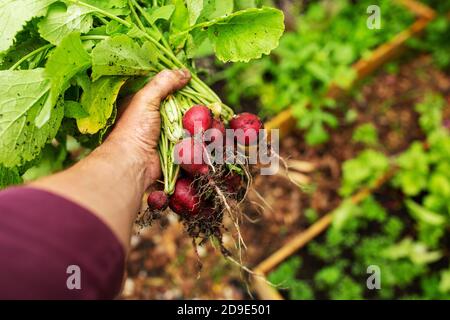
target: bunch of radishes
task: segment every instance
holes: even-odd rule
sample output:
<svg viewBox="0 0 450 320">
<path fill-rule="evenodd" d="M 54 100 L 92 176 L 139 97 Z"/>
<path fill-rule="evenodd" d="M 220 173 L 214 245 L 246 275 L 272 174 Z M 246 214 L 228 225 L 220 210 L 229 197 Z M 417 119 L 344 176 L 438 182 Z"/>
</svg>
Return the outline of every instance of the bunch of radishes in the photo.
<svg viewBox="0 0 450 320">
<path fill-rule="evenodd" d="M 222 212 L 228 204 L 222 203 L 231 199 L 237 199 L 245 188 L 245 173 L 239 169 L 239 165 L 226 163 L 215 163 L 214 156 L 220 154 L 226 158 L 226 150 L 236 150 L 235 144 L 245 148 L 257 144 L 259 132 L 263 127 L 261 120 L 256 115 L 249 113 L 244 113 L 234 116 L 228 121 L 230 133 L 227 138 L 225 123 L 219 115 L 214 116 L 210 108 L 204 105 L 194 105 L 187 110 L 182 117 L 182 126 L 186 134 L 174 145 L 172 158 L 181 168 L 177 173 L 176 180 L 172 194 L 162 191 L 154 191 L 149 194 L 148 201 L 149 211 L 160 213 L 169 208 L 186 220 L 208 218 L 216 216 L 222 216 Z M 214 149 L 212 155 L 206 152 L 207 146 L 212 143 L 222 146 Z"/>
</svg>

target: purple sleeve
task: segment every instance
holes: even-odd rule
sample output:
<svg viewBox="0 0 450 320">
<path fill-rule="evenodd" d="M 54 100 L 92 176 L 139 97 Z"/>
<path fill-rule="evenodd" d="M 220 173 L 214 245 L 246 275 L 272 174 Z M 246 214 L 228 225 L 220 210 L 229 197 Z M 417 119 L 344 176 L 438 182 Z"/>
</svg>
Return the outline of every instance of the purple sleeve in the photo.
<svg viewBox="0 0 450 320">
<path fill-rule="evenodd" d="M 117 295 L 121 287 L 124 268 L 124 249 L 110 229 L 91 212 L 64 198 L 42 190 L 24 187 L 22 188 L 13 188 L 0 192 L 0 299 L 112 299 Z"/>
</svg>

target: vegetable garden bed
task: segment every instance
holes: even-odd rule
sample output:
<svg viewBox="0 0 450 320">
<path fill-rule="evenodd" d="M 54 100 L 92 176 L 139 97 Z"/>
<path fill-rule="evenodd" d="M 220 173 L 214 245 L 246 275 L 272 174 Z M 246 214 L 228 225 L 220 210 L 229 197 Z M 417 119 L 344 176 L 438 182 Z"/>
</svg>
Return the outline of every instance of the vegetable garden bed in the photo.
<svg viewBox="0 0 450 320">
<path fill-rule="evenodd" d="M 374 51 L 372 56 L 356 64 L 356 69 L 361 79 L 367 75 L 387 60 L 392 58 L 401 52 L 403 45 L 408 38 L 419 33 L 423 30 L 431 17 L 428 10 L 423 10 L 424 7 L 419 6 L 415 6 L 414 13 L 419 17 L 415 23 L 409 28 L 393 39 L 389 44 L 383 45 L 378 49 Z M 289 226 L 289 221 L 295 221 L 296 217 L 295 216 L 300 211 L 294 209 L 296 197 L 302 197 L 306 198 L 310 195 L 301 192 L 295 191 L 296 187 L 292 186 L 277 191 L 283 193 L 282 197 L 291 198 L 287 201 L 279 201 L 289 205 L 284 208 L 283 213 L 277 214 L 278 218 L 276 217 L 271 216 L 270 219 L 266 219 L 268 216 L 264 215 L 264 225 L 271 226 L 272 232 L 269 232 L 268 229 L 263 229 L 269 233 L 262 240 L 273 239 L 273 235 L 277 232 L 284 232 L 278 227 L 284 224 Z M 261 261 L 261 253 L 255 252 L 262 246 L 268 250 L 265 252 L 272 250 L 264 243 L 258 242 L 255 249 L 252 242 L 258 233 L 258 227 L 250 222 L 243 227 L 244 238 L 249 240 L 249 244 L 247 253 L 249 257 L 250 264 Z M 279 126 L 283 134 L 285 132 L 289 132 L 294 126 L 296 122 L 292 119 L 292 115 L 288 110 L 287 112 L 283 112 L 272 121 L 266 122 L 266 127 L 270 129 Z M 311 162 L 306 161 L 299 164 L 306 173 L 311 172 L 314 168 L 311 167 Z M 290 231 L 288 227 L 283 229 L 288 229 L 288 232 L 283 234 L 284 239 L 288 238 L 301 231 L 294 228 Z M 209 288 L 207 279 L 199 279 L 199 288 Z M 187 274 L 191 274 L 196 271 L 190 267 L 189 270 L 185 270 L 186 276 L 182 283 L 190 282 L 185 279 L 189 278 Z M 210 258 L 205 258 L 209 255 L 202 255 L 202 261 L 205 265 L 209 265 Z M 340 90 L 332 89 L 329 94 L 341 94 Z M 273 251 L 280 244 L 274 241 L 268 245 L 274 246 Z M 147 252 L 153 252 L 152 255 L 156 254 L 156 259 L 158 260 L 158 254 L 154 251 L 159 251 L 154 249 Z M 298 139 L 291 139 L 290 143 L 291 143 L 290 147 L 292 147 Z M 152 271 L 155 266 L 149 265 L 145 269 Z M 302 230 L 306 228 L 307 224 L 301 222 Z M 284 220 L 277 221 L 278 223 L 271 224 L 273 221 L 279 218 Z M 178 277 L 173 276 L 177 282 L 182 280 Z M 193 297 L 195 293 L 188 292 L 190 293 L 187 297 Z M 222 266 L 229 272 L 230 272 L 229 266 Z M 285 179 L 282 177 L 275 177 L 275 185 L 277 179 Z M 176 236 L 178 246 L 181 240 Z M 137 270 L 133 271 L 133 277 L 137 276 L 136 274 Z M 142 261 L 142 257 L 135 260 L 137 261 Z M 154 236 L 148 235 L 146 238 L 156 237 Z M 188 287 L 192 289 L 192 282 Z M 186 286 L 180 284 L 180 287 L 184 288 Z M 211 265 L 213 265 L 218 262 L 211 262 Z M 193 260 L 195 258 L 191 257 L 187 259 Z M 272 184 L 268 182 L 264 182 L 264 184 Z M 227 275 L 226 279 L 231 279 Z M 414 2 L 407 1 L 409 4 Z M 218 264 L 217 269 L 221 268 Z M 273 124 L 275 123 L 279 123 L 281 125 Z M 181 296 L 186 298 L 185 294 Z M 177 231 L 181 233 L 181 229 Z M 143 260 L 151 260 L 149 258 Z M 265 220 L 269 222 L 266 224 Z M 337 186 L 333 186 L 334 189 Z"/>
<path fill-rule="evenodd" d="M 417 19 L 411 26 L 396 36 L 391 40 L 375 49 L 369 57 L 361 59 L 352 66 L 357 75 L 354 83 L 361 81 L 383 65 L 397 56 L 405 49 L 405 45 L 408 40 L 424 31 L 427 26 L 436 14 L 432 9 L 417 1 L 413 0 L 396 0 L 403 5 L 416 15 Z M 296 123 L 293 111 L 291 108 L 284 110 L 264 124 L 267 129 L 280 129 L 280 136 L 288 134 L 294 128 Z M 338 97 L 345 91 L 336 85 L 331 85 L 327 95 L 334 97 Z"/>
<path fill-rule="evenodd" d="M 407 29 L 396 36 L 391 40 L 375 49 L 370 56 L 355 63 L 353 67 L 357 75 L 354 84 L 364 79 L 387 62 L 393 59 L 404 51 L 406 42 L 413 37 L 421 33 L 435 16 L 434 11 L 418 1 L 398 1 L 403 5 L 410 10 L 417 16 L 417 20 Z M 322 219 L 305 232 L 296 236 L 279 250 L 274 253 L 256 267 L 255 272 L 264 274 L 297 250 L 322 231 L 331 223 L 331 215 L 325 215 Z M 283 111 L 266 123 L 266 128 L 276 128 L 280 130 L 280 136 L 286 136 L 293 130 L 296 125 L 296 120 L 292 109 L 288 109 Z M 276 290 L 266 283 L 264 279 L 255 277 L 255 288 L 260 297 L 281 298 Z M 336 85 L 331 85 L 327 95 L 333 98 L 338 98 L 344 94 L 344 90 Z M 357 194 L 356 199 L 360 198 Z"/>
<path fill-rule="evenodd" d="M 420 132 L 417 124 L 418 120 L 415 116 L 412 106 L 408 109 L 408 104 L 418 103 L 424 93 L 423 89 L 428 87 L 427 82 L 432 81 L 441 82 L 440 86 L 435 87 L 431 86 L 426 90 L 437 90 L 449 95 L 449 79 L 441 74 L 424 75 L 424 66 L 420 67 L 420 64 L 429 65 L 429 59 L 420 58 L 417 63 L 409 64 L 400 69 L 401 77 L 387 74 L 374 80 L 372 84 L 362 88 L 362 95 L 368 95 L 367 90 L 373 90 L 372 94 L 364 98 L 361 103 L 351 102 L 351 109 L 359 109 L 364 112 L 363 119 L 372 119 L 379 131 L 386 133 L 380 135 L 383 146 L 378 148 L 389 155 L 393 156 L 404 151 L 413 140 L 423 140 L 424 136 Z M 338 209 L 326 215 L 304 232 L 294 237 L 277 251 L 262 262 L 254 269 L 257 273 L 265 275 L 275 267 L 306 245 L 330 226 L 337 215 L 344 210 L 341 205 Z M 358 192 L 345 204 L 350 202 L 354 204 L 365 203 L 372 199 L 371 194 L 382 186 L 393 174 L 394 166 L 391 170 L 386 170 L 384 174 L 378 176 L 371 186 Z M 264 278 L 254 277 L 255 288 L 260 298 L 271 299 L 279 299 L 283 297 L 276 289 L 266 283 Z M 279 280 L 281 274 L 294 270 L 298 267 L 299 260 L 290 259 L 269 279 L 273 281 Z M 370 106 L 365 105 L 365 101 L 370 101 L 375 105 L 379 104 L 381 109 L 386 111 L 386 116 L 374 115 Z M 401 84 L 396 86 L 406 88 L 406 93 L 399 89 L 393 94 L 385 85 L 389 87 L 395 86 L 396 82 Z M 406 133 L 406 137 L 402 134 L 400 139 L 394 136 L 398 133 L 395 128 L 402 123 L 406 123 L 403 128 L 399 127 L 400 132 Z M 307 258 L 305 253 L 301 255 L 306 266 L 314 261 Z M 417 76 L 423 80 L 411 85 L 411 78 Z M 333 135 L 345 136 L 345 127 Z M 431 113 L 433 103 L 429 101 L 425 108 Z M 391 123 L 391 130 L 381 130 L 387 123 Z M 369 164 L 376 160 L 366 158 L 363 163 Z M 442 112 L 445 114 L 444 118 L 448 118 L 448 108 Z M 309 276 L 303 272 L 302 279 Z M 371 139 L 362 139 L 369 143 Z M 346 169 L 344 164 L 344 179 Z M 301 282 L 308 283 L 309 279 Z M 395 106 L 391 110 L 391 104 Z M 419 122 L 423 125 L 423 119 Z M 386 102 L 383 107 L 384 98 Z M 376 83 L 381 83 L 377 87 Z"/>
</svg>

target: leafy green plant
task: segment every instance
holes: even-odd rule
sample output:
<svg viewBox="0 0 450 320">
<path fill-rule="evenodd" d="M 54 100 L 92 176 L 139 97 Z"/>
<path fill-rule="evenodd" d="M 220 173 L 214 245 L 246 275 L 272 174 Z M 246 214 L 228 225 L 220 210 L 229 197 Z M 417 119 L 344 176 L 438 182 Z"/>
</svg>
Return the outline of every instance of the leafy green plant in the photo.
<svg viewBox="0 0 450 320">
<path fill-rule="evenodd" d="M 351 66 L 357 59 L 367 57 L 376 46 L 390 39 L 409 25 L 413 20 L 412 13 L 390 1 L 377 1 L 383 15 L 382 30 L 371 30 L 367 28 L 367 7 L 373 3 L 369 1 L 355 1 L 340 0 L 338 1 L 326 1 L 310 2 L 302 12 L 296 13 L 298 27 L 295 31 L 286 33 L 282 38 L 279 46 L 274 52 L 271 58 L 265 58 L 247 65 L 237 64 L 225 70 L 221 76 L 216 76 L 215 80 L 226 79 L 227 99 L 234 105 L 251 103 L 258 106 L 262 116 L 272 116 L 291 106 L 300 128 L 306 130 L 306 139 L 309 144 L 316 145 L 327 141 L 329 137 L 326 128 L 333 128 L 337 126 L 337 122 L 331 112 L 334 107 L 334 102 L 324 96 L 332 84 L 345 88 L 349 88 L 357 76 Z"/>
<path fill-rule="evenodd" d="M 344 163 L 342 168 L 343 172 L 342 184 L 339 192 L 343 196 L 349 196 L 359 189 L 363 186 L 372 187 L 382 174 L 388 170 L 389 166 L 389 160 L 383 153 L 372 150 L 365 150 L 359 154 L 356 158 L 349 160 Z"/>
<path fill-rule="evenodd" d="M 367 124 L 363 124 L 356 128 L 351 139 L 355 142 L 361 143 L 367 146 L 375 146 L 377 145 L 379 141 L 378 139 L 378 135 L 376 127 L 371 123 L 365 123 Z"/>
<path fill-rule="evenodd" d="M 448 1 L 434 0 L 421 0 L 421 2 L 423 2 L 431 8 L 435 10 L 439 13 L 443 13 L 444 14 L 450 12 L 450 4 Z"/>
<path fill-rule="evenodd" d="M 410 39 L 408 44 L 413 48 L 422 51 L 431 53 L 434 61 L 437 66 L 443 69 L 447 69 L 450 65 L 450 56 L 448 53 L 450 50 L 450 18 L 446 15 L 440 15 L 428 25 L 424 37 Z M 450 8 L 448 8 L 448 1 L 445 13 L 450 12 Z M 446 3 L 446 1 L 439 1 L 440 5 Z"/>
<path fill-rule="evenodd" d="M 308 244 L 301 256 L 308 261 L 313 261 L 316 268 L 311 276 L 311 265 L 305 273 L 301 264 L 297 270 L 290 270 L 290 282 L 296 281 L 309 283 L 314 295 L 331 299 L 450 299 L 450 261 L 447 248 L 448 239 L 447 230 L 450 224 L 450 134 L 442 125 L 443 99 L 435 95 L 430 95 L 414 107 L 420 115 L 419 122 L 427 137 L 426 142 L 415 142 L 402 154 L 391 163 L 397 167 L 396 173 L 384 191 L 368 197 L 357 205 L 348 198 L 364 185 L 369 186 L 385 171 L 389 164 L 388 158 L 372 150 L 364 151 L 354 159 L 344 163 L 341 191 L 344 198 L 340 206 L 333 211 L 333 222 L 324 235 Z M 381 290 L 370 290 L 365 286 L 369 275 L 367 270 L 368 266 L 379 266 L 381 274 Z M 285 268 L 283 263 L 273 274 L 279 273 L 277 279 L 280 283 L 285 279 L 280 269 Z M 390 194 L 396 194 L 396 203 L 391 203 Z"/>
<path fill-rule="evenodd" d="M 302 262 L 299 257 L 293 257 L 287 261 L 275 271 L 270 274 L 268 280 L 282 289 L 288 289 L 290 299 L 295 300 L 310 300 L 314 299 L 314 294 L 311 288 L 306 282 L 296 279 L 296 274 L 297 270 L 301 267 Z"/>
<path fill-rule="evenodd" d="M 247 62 L 267 54 L 276 47 L 284 29 L 282 12 L 271 7 L 255 8 L 259 1 L 207 0 L 156 0 L 152 1 L 128 0 L 36 0 L 0 0 L 0 28 L 2 32 L 0 36 L 0 158 L 2 186 L 18 182 L 22 173 L 32 164 L 36 166 L 34 173 L 28 172 L 27 178 L 38 176 L 38 171 L 49 173 L 62 167 L 43 165 L 48 158 L 46 146 L 54 139 L 61 148 L 67 149 L 67 136 L 74 138 L 84 146 L 92 148 L 99 144 L 116 117 L 116 101 L 121 92 L 133 93 L 143 86 L 153 75 L 164 69 L 190 68 L 193 77 L 188 86 L 163 103 L 161 110 L 163 123 L 161 140 L 159 146 L 167 193 L 172 193 L 178 170 L 173 163 L 172 151 L 182 132 L 181 117 L 191 105 L 204 104 L 226 122 L 233 116 L 233 111 L 197 76 L 194 58 L 203 45 L 209 45 L 218 59 L 224 62 Z M 64 150 L 57 157 L 67 155 Z"/>
<path fill-rule="evenodd" d="M 427 133 L 427 143 L 426 148 L 423 143 L 416 142 L 398 158 L 397 163 L 399 169 L 392 181 L 393 185 L 401 189 L 410 199 L 406 199 L 406 205 L 411 215 L 418 222 L 418 233 L 419 239 L 431 247 L 436 248 L 445 234 L 445 229 L 449 223 L 450 205 L 450 134 L 442 125 L 442 114 L 444 106 L 444 101 L 441 96 L 429 95 L 416 108 L 420 115 L 419 122 L 423 131 Z M 421 203 L 414 198 L 421 195 Z"/>
</svg>

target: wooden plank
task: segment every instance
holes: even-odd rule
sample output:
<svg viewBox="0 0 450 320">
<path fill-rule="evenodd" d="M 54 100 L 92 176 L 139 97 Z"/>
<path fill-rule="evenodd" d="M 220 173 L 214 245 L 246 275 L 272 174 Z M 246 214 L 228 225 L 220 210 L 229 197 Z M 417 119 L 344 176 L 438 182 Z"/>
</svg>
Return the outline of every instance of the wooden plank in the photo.
<svg viewBox="0 0 450 320">
<path fill-rule="evenodd" d="M 270 271 L 278 265 L 288 257 L 296 252 L 310 241 L 316 237 L 328 227 L 332 221 L 332 214 L 330 213 L 323 217 L 309 228 L 305 231 L 299 234 L 293 238 L 287 243 L 278 250 L 263 261 L 254 269 L 255 272 L 265 274 Z"/>
<path fill-rule="evenodd" d="M 266 278 L 262 276 L 261 277 L 255 276 L 252 284 L 254 288 L 258 295 L 259 299 L 268 300 L 284 300 L 283 298 L 276 288 L 272 286 L 268 283 L 267 282 Z"/>
</svg>

